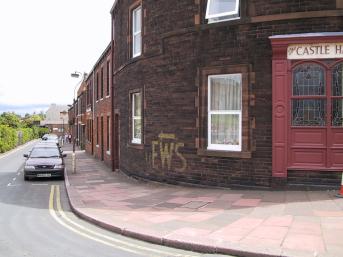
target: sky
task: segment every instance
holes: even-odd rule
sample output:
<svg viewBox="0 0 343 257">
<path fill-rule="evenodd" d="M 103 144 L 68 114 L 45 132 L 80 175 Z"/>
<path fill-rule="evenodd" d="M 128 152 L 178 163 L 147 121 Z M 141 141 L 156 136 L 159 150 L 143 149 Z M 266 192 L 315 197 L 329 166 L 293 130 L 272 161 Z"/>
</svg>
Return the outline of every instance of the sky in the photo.
<svg viewBox="0 0 343 257">
<path fill-rule="evenodd" d="M 75 87 L 80 79 L 73 78 L 69 75 L 74 71 L 89 72 L 111 40 L 111 19 L 110 10 L 115 0 L 12 0 L 7 1 L 3 0 L 0 4 L 0 112 L 5 109 L 26 108 L 47 106 L 53 103 L 66 105 L 72 103 Z"/>
</svg>

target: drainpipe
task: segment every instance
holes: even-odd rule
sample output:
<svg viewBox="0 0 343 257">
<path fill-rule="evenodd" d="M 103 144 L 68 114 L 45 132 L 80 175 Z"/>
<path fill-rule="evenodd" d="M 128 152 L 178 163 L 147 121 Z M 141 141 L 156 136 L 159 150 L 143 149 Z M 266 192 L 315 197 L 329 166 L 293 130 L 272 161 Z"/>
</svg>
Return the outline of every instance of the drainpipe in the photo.
<svg viewBox="0 0 343 257">
<path fill-rule="evenodd" d="M 95 86 L 94 88 L 95 82 L 95 77 L 94 75 L 95 67 L 93 68 L 92 77 L 92 99 L 93 97 L 92 102 L 92 121 L 93 119 L 92 124 L 92 143 L 93 155 L 95 155 L 95 151 L 94 138 L 94 127 L 95 111 Z"/>
<path fill-rule="evenodd" d="M 114 134 L 115 129 L 114 124 L 114 116 L 115 118 L 114 111 L 115 104 L 114 95 L 114 78 L 113 74 L 114 66 L 114 11 L 112 8 L 111 13 L 111 59 L 110 70 L 111 78 L 110 76 L 111 88 L 111 93 L 110 91 L 111 97 L 111 136 L 112 134 L 111 141 L 111 146 L 112 166 L 112 171 L 115 171 L 115 156 L 119 156 L 118 155 L 115 151 L 115 145 L 114 138 L 117 138 Z M 115 142 L 118 143 L 119 145 L 119 142 Z"/>
</svg>

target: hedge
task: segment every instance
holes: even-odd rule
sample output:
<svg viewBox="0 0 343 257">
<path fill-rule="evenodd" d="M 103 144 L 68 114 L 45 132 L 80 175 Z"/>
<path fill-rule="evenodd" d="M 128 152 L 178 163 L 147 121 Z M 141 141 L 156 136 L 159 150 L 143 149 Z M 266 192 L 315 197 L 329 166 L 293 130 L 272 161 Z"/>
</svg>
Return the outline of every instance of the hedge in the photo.
<svg viewBox="0 0 343 257">
<path fill-rule="evenodd" d="M 36 138 L 42 137 L 44 134 L 49 132 L 50 131 L 46 128 L 41 128 L 33 126 L 32 128 L 20 128 L 18 129 L 12 128 L 6 125 L 0 125 L 0 153 L 3 153 L 12 149 L 21 144 L 23 144 L 27 142 Z"/>
<path fill-rule="evenodd" d="M 18 142 L 18 137 L 17 130 L 9 127 L 10 126 L 4 125 L 0 125 L 0 153 L 2 153 L 10 150 L 16 147 Z"/>
</svg>

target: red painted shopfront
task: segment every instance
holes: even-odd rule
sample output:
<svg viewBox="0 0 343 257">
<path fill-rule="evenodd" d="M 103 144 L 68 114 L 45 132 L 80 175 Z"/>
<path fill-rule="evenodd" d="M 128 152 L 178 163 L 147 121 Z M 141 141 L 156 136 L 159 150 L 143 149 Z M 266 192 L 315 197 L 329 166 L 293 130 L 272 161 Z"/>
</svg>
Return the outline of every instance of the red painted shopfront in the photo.
<svg viewBox="0 0 343 257">
<path fill-rule="evenodd" d="M 287 170 L 330 171 L 338 171 L 343 170 L 343 32 L 323 33 L 274 36 L 270 37 L 273 51 L 273 59 L 272 63 L 273 71 L 272 93 L 273 97 L 273 178 L 287 179 Z"/>
</svg>

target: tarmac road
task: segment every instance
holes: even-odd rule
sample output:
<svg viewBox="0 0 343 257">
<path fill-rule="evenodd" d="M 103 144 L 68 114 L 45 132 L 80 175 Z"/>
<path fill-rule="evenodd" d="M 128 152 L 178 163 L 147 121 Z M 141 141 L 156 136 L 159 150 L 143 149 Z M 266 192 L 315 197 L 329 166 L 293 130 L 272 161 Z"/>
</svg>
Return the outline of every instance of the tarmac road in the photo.
<svg viewBox="0 0 343 257">
<path fill-rule="evenodd" d="M 103 257 L 115 256 L 122 257 L 154 256 L 159 257 L 174 257 L 221 256 L 217 255 L 201 254 L 155 245 L 124 237 L 99 228 L 80 219 L 71 213 L 65 190 L 64 181 L 47 179 L 24 181 L 22 172 L 25 159 L 22 154 L 29 152 L 35 141 L 8 153 L 0 156 L 0 257 Z"/>
</svg>

